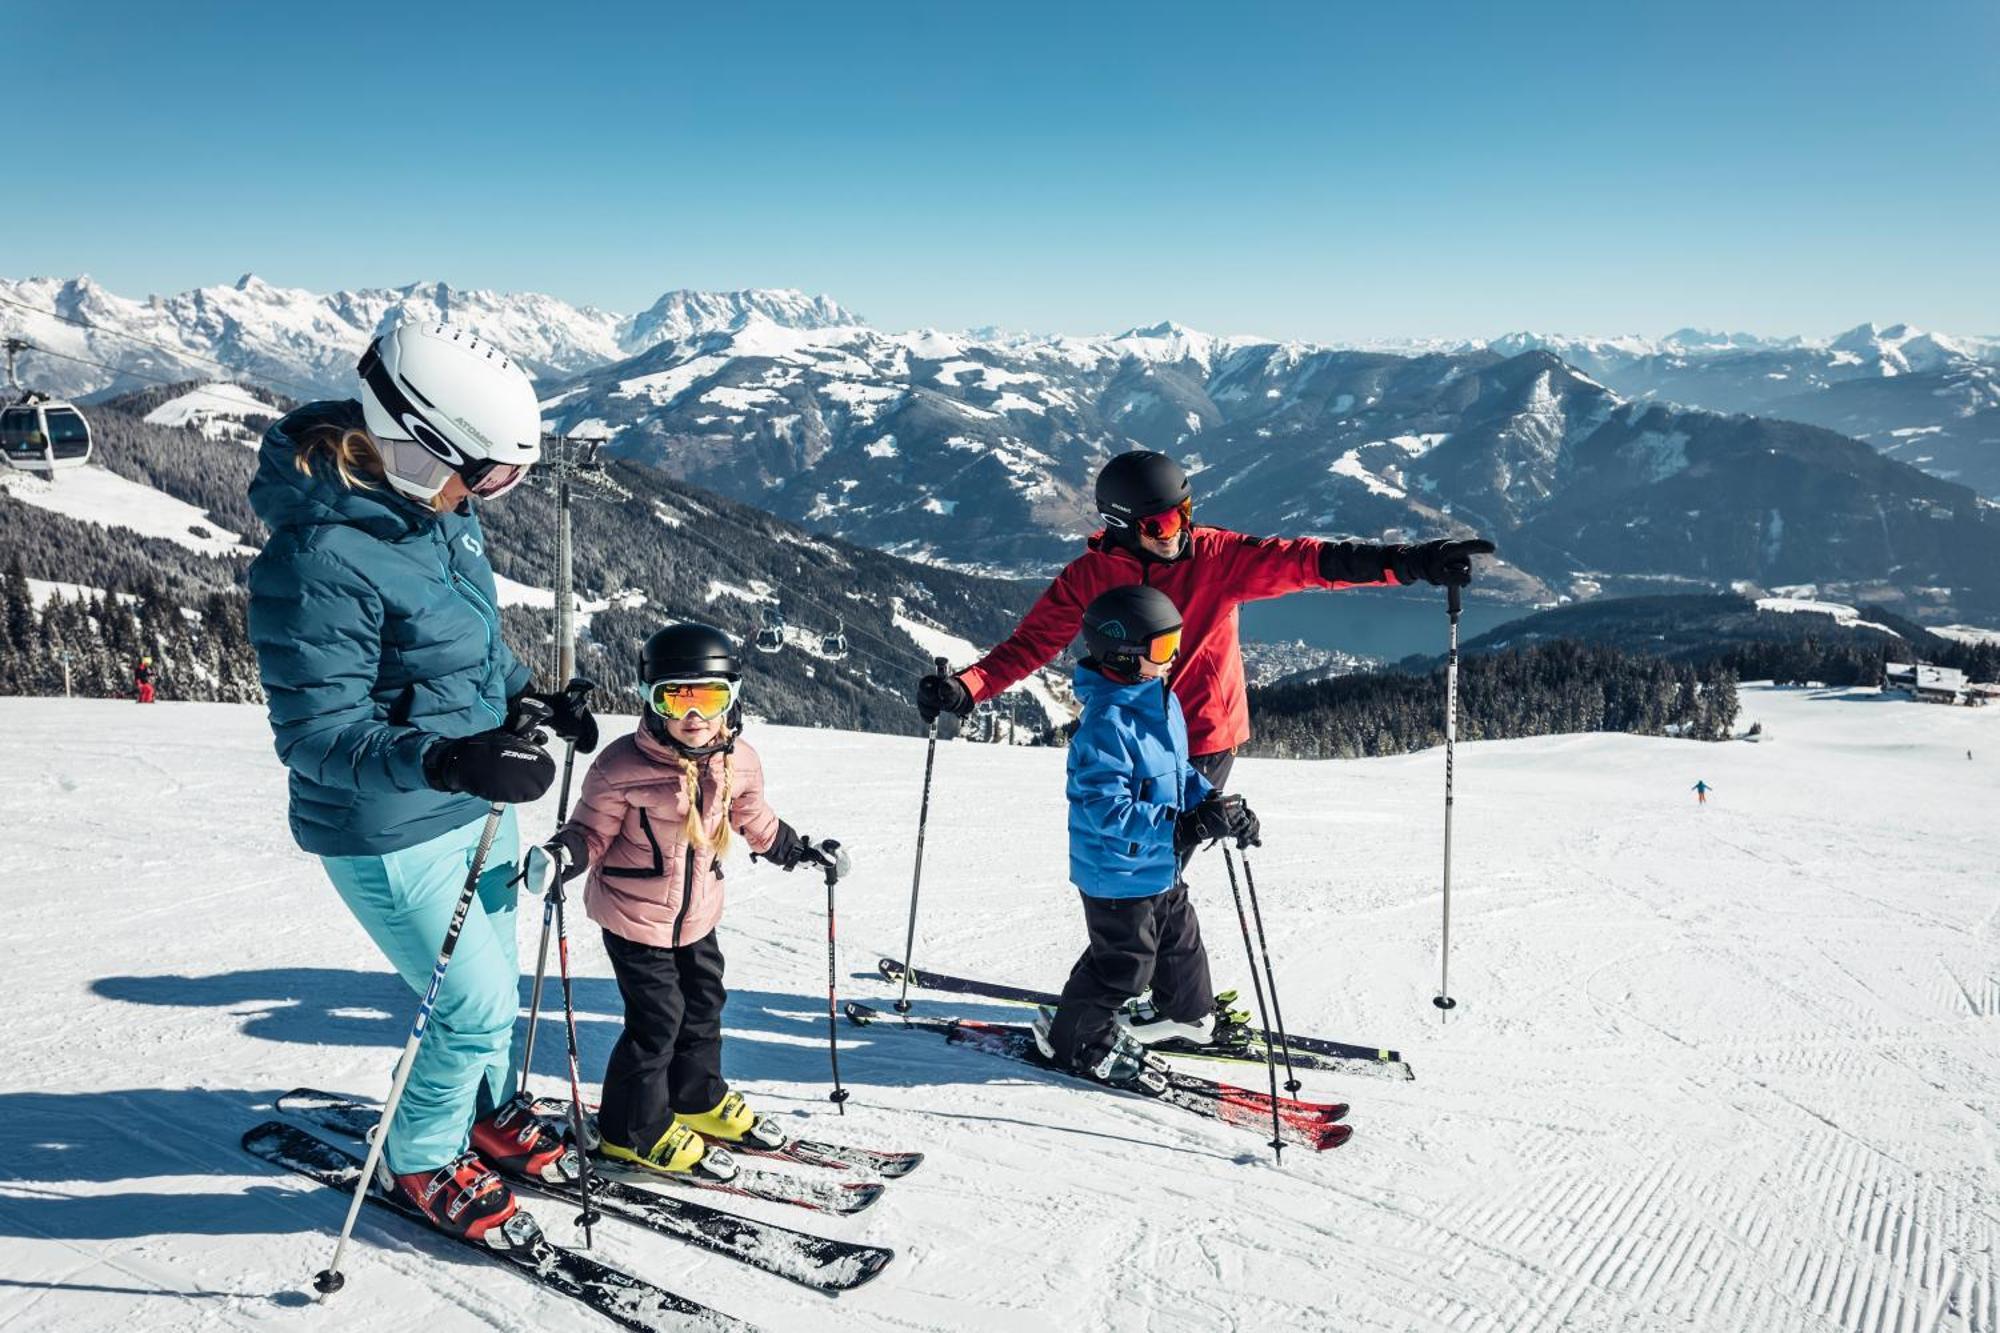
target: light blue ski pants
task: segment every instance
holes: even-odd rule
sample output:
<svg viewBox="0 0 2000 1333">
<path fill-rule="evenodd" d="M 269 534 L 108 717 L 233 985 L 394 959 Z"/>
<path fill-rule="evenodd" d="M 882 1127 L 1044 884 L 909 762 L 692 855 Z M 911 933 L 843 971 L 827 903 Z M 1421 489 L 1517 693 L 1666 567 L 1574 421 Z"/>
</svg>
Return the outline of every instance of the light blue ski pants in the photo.
<svg viewBox="0 0 2000 1333">
<path fill-rule="evenodd" d="M 516 1080 L 512 1046 L 519 1005 L 519 977 L 515 917 L 517 891 L 510 886 L 518 859 L 518 835 L 513 808 L 508 808 L 492 845 L 383 1151 L 392 1173 L 436 1170 L 467 1150 L 471 1122 L 511 1097 Z M 408 849 L 377 856 L 322 857 L 326 871 L 345 904 L 419 999 L 428 991 L 436 960 L 486 821 L 482 818 Z"/>
</svg>

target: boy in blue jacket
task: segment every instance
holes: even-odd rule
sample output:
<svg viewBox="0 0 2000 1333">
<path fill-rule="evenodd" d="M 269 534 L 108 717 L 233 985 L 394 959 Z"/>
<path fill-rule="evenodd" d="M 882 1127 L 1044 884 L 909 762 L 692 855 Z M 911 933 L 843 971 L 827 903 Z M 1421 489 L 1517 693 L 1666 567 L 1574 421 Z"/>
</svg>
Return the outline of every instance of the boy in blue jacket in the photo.
<svg viewBox="0 0 2000 1333">
<path fill-rule="evenodd" d="M 1201 842 L 1230 836 L 1242 847 L 1257 842 L 1258 821 L 1240 796 L 1223 796 L 1190 764 L 1185 721 L 1166 679 L 1178 653 L 1183 618 L 1167 595 L 1148 585 L 1125 585 L 1092 600 L 1082 617 L 1087 656 L 1075 669 L 1074 688 L 1084 707 L 1067 755 L 1071 878 L 1081 894 L 1089 939 L 1053 1010 L 1044 1008 L 1035 1026 L 1038 1048 L 1057 1067 L 1128 1090 L 1158 1094 L 1165 1084 L 1145 1057 L 1145 1045 L 1178 1037 L 1204 1042 L 1211 1035 L 1214 999 L 1199 924 L 1178 871 L 1186 854 Z M 1154 1017 L 1120 1024 L 1120 1011 L 1151 985 Z"/>
</svg>

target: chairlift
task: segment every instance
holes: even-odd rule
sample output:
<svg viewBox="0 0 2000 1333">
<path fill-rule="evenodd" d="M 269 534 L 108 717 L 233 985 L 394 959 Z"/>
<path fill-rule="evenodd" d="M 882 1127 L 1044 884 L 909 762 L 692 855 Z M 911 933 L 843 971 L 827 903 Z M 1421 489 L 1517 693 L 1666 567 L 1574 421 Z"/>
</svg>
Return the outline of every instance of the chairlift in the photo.
<svg viewBox="0 0 2000 1333">
<path fill-rule="evenodd" d="M 22 339 L 5 339 L 8 383 L 17 398 L 0 409 L 0 449 L 9 464 L 19 470 L 44 473 L 80 466 L 90 459 L 92 443 L 88 420 L 73 404 L 22 388 L 16 372 L 16 359 L 21 352 L 35 349 Z"/>
<path fill-rule="evenodd" d="M 759 651 L 776 654 L 782 650 L 784 621 L 781 610 L 774 606 L 765 606 L 761 614 L 761 625 L 756 634 L 754 644 Z"/>
<path fill-rule="evenodd" d="M 848 655 L 848 645 L 844 630 L 844 619 L 840 619 L 836 632 L 822 637 L 820 644 L 821 654 L 831 660 L 842 660 Z"/>
</svg>

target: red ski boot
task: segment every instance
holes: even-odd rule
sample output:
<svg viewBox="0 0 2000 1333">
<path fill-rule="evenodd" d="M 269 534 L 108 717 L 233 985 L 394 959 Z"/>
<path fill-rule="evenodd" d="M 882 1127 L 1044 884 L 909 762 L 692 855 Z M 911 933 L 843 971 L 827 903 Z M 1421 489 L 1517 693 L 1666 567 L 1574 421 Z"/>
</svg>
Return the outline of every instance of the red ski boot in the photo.
<svg viewBox="0 0 2000 1333">
<path fill-rule="evenodd" d="M 489 1115 L 474 1122 L 470 1134 L 471 1148 L 496 1170 L 519 1177 L 553 1183 L 576 1182 L 581 1176 L 581 1162 L 574 1148 L 545 1121 L 536 1115 L 532 1099 L 518 1094 Z"/>
<path fill-rule="evenodd" d="M 518 1205 L 508 1185 L 471 1151 L 456 1160 L 434 1171 L 391 1175 L 385 1162 L 380 1168 L 385 1188 L 415 1206 L 439 1231 L 502 1251 L 512 1247 L 516 1239 L 509 1225 L 519 1214 Z"/>
</svg>

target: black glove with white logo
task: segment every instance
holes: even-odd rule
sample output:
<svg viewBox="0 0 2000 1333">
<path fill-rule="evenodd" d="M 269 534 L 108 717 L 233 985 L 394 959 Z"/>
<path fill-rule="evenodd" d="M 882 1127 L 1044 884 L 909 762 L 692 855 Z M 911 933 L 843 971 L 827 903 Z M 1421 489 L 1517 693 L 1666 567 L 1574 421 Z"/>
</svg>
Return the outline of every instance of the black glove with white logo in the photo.
<svg viewBox="0 0 2000 1333">
<path fill-rule="evenodd" d="M 556 763 L 538 744 L 503 727 L 460 738 L 436 742 L 424 753 L 423 768 L 426 784 L 439 791 L 470 794 L 493 803 L 519 803 L 537 800 L 548 790 L 556 776 Z"/>
</svg>

